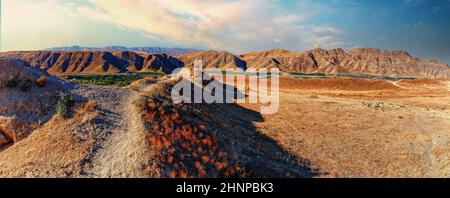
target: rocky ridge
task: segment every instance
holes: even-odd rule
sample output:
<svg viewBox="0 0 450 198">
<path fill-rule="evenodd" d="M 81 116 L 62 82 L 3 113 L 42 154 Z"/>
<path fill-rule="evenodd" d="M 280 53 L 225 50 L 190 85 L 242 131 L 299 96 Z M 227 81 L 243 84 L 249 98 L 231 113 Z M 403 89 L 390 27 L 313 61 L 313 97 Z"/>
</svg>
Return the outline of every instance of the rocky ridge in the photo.
<svg viewBox="0 0 450 198">
<path fill-rule="evenodd" d="M 156 71 L 170 73 L 176 68 L 185 67 L 193 67 L 194 60 L 203 60 L 203 68 L 216 68 L 220 69 L 237 68 L 244 70 L 266 68 L 279 68 L 282 72 L 297 73 L 319 73 L 332 75 L 341 74 L 349 74 L 398 77 L 431 78 L 450 78 L 450 68 L 447 64 L 432 60 L 422 60 L 411 55 L 407 52 L 398 50 L 388 51 L 372 48 L 360 48 L 347 51 L 338 48 L 329 50 L 318 48 L 303 52 L 292 52 L 280 49 L 258 52 L 252 52 L 240 55 L 235 55 L 225 51 L 206 51 L 194 52 L 173 57 L 165 54 L 151 54 L 129 51 L 75 51 L 71 52 L 63 51 L 8 52 L 0 53 L 0 57 L 23 60 L 29 62 L 31 66 L 46 70 L 51 74 L 68 73 L 109 73 L 142 72 Z"/>
</svg>

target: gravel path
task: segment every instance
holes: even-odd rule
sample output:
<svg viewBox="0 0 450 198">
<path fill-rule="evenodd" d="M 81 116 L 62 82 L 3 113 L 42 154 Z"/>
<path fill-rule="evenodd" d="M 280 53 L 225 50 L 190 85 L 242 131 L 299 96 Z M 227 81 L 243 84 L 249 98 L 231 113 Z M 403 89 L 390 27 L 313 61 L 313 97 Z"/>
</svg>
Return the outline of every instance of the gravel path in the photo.
<svg viewBox="0 0 450 198">
<path fill-rule="evenodd" d="M 138 94 L 138 93 L 125 88 L 107 87 L 103 86 L 85 85 L 77 85 L 73 92 L 86 100 L 95 101 L 97 102 L 100 115 L 94 124 L 96 129 L 92 131 L 95 141 L 90 153 L 85 160 L 85 168 L 84 177 L 90 177 L 113 178 L 135 178 L 144 177 L 143 168 L 147 161 L 147 147 L 145 141 L 145 134 L 143 122 L 141 122 L 139 113 L 131 103 Z"/>
</svg>

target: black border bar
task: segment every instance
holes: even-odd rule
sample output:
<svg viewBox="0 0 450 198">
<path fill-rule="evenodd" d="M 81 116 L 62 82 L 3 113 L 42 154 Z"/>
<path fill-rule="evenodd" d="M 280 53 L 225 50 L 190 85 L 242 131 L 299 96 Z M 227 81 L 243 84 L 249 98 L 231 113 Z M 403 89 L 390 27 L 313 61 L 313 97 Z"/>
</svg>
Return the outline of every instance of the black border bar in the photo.
<svg viewBox="0 0 450 198">
<path fill-rule="evenodd" d="M 177 190 L 181 185 L 211 185 L 208 195 L 215 195 L 220 194 L 227 195 L 240 194 L 243 192 L 232 192 L 233 188 L 225 193 L 220 192 L 223 187 L 224 183 L 234 185 L 238 184 L 243 185 L 250 183 L 264 184 L 268 183 L 272 184 L 273 188 L 272 192 L 254 192 L 251 188 L 246 190 L 245 194 L 274 194 L 279 193 L 306 194 L 310 194 L 314 195 L 318 194 L 333 195 L 337 194 L 348 195 L 362 194 L 379 195 L 396 193 L 409 194 L 421 194 L 428 195 L 436 193 L 450 193 L 450 179 L 0 179 L 0 192 L 14 195 L 32 192 L 33 195 L 45 194 L 76 195 L 92 194 L 107 195 L 123 195 L 127 196 L 131 194 L 153 194 L 204 195 L 201 193 L 178 193 Z M 257 191 L 262 191 L 261 188 L 256 188 Z M 265 189 L 267 191 L 271 189 Z"/>
</svg>

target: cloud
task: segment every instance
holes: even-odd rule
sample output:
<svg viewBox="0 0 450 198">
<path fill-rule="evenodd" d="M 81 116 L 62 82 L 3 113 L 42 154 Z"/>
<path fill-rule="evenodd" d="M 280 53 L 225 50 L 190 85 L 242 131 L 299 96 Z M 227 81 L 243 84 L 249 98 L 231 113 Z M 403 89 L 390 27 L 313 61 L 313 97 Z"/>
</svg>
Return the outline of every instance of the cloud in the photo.
<svg viewBox="0 0 450 198">
<path fill-rule="evenodd" d="M 157 38 L 174 44 L 200 46 L 217 49 L 224 49 L 239 52 L 274 48 L 299 49 L 304 49 L 316 47 L 323 47 L 328 48 L 339 47 L 344 44 L 341 38 L 343 32 L 328 24 L 310 24 L 306 22 L 309 16 L 286 12 L 281 9 L 272 0 L 247 0 L 243 1 L 225 0 L 208 1 L 203 0 L 89 0 L 93 6 L 78 7 L 78 13 L 88 17 L 93 20 L 114 24 L 122 28 L 134 31 L 138 31 L 152 38 Z"/>
<path fill-rule="evenodd" d="M 433 7 L 433 11 L 435 12 L 444 11 L 450 8 L 450 0 L 445 1 L 441 2 L 441 5 L 436 5 L 438 6 Z"/>
<path fill-rule="evenodd" d="M 78 24 L 76 16 L 77 14 L 76 8 L 69 4 L 59 4 L 62 3 L 55 0 L 38 0 L 34 1 L 20 0 L 16 0 L 12 1 L 3 1 L 2 16 L 2 50 L 36 49 L 39 46 L 46 46 L 54 44 L 64 39 L 68 40 L 77 36 L 77 29 L 73 27 L 78 26 Z"/>
<path fill-rule="evenodd" d="M 408 24 L 404 24 L 401 26 L 405 28 L 420 27 L 424 25 L 424 23 L 422 22 L 416 22 L 418 23 Z"/>
</svg>

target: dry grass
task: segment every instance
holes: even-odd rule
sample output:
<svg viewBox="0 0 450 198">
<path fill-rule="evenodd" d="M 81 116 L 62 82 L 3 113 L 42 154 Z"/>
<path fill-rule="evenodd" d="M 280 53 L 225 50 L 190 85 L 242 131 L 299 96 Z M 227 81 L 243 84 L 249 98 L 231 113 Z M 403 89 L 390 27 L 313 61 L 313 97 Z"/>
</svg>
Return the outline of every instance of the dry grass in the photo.
<svg viewBox="0 0 450 198">
<path fill-rule="evenodd" d="M 95 101 L 91 100 L 87 102 L 83 104 L 82 103 L 82 108 L 80 109 L 84 112 L 93 112 L 97 109 L 98 103 Z"/>
<path fill-rule="evenodd" d="M 376 79 L 306 79 L 298 79 L 282 78 L 280 81 L 280 86 L 282 91 L 292 93 L 329 96 L 333 97 L 353 99 L 378 100 L 382 100 L 399 99 L 407 101 L 411 98 L 417 97 L 438 98 L 447 97 L 449 94 L 449 89 L 447 85 L 439 80 L 422 79 L 414 80 L 403 80 L 395 82 Z"/>
<path fill-rule="evenodd" d="M 88 123 L 97 117 L 98 113 L 82 113 L 77 109 L 73 118 L 65 120 L 55 116 L 43 126 L 33 132 L 30 136 L 23 140 L 16 143 L 7 149 L 0 152 L 0 158 L 6 160 L 0 160 L 0 177 L 12 177 L 16 178 L 33 177 L 80 177 L 83 170 L 82 163 L 91 148 L 93 139 L 78 137 L 83 134 L 73 134 L 72 131 L 79 126 Z"/>
<path fill-rule="evenodd" d="M 146 76 L 148 77 L 144 77 L 143 80 L 147 83 L 155 82 L 155 81 L 154 77 Z"/>
<path fill-rule="evenodd" d="M 389 83 L 384 80 L 376 79 L 347 78 L 337 78 L 321 79 L 319 78 L 309 79 L 280 78 L 280 89 L 297 89 L 310 90 L 312 89 L 329 90 L 359 91 L 384 90 L 398 90 L 399 88 Z"/>
<path fill-rule="evenodd" d="M 386 83 L 375 81 L 372 87 L 368 87 L 372 83 L 366 84 L 356 83 L 357 90 L 372 90 L 370 91 L 348 91 L 348 87 L 356 84 L 352 80 L 313 79 L 309 80 L 296 80 L 281 92 L 280 110 L 276 115 L 264 116 L 264 122 L 256 124 L 257 128 L 264 134 L 274 139 L 287 150 L 303 158 L 310 160 L 313 168 L 317 168 L 321 172 L 323 177 L 450 177 L 450 135 L 448 127 L 450 123 L 450 93 L 447 88 L 438 84 L 433 80 L 421 80 L 409 81 L 416 86 L 405 86 L 408 89 L 394 90 L 377 90 L 381 88 L 387 88 Z M 256 110 L 259 109 L 259 105 L 246 104 L 242 106 Z M 349 84 L 335 86 L 336 82 Z"/>
<path fill-rule="evenodd" d="M 147 105 L 143 109 L 147 128 L 149 132 L 148 142 L 155 147 L 150 153 L 153 159 L 157 159 L 153 166 L 146 168 L 147 174 L 158 177 L 270 177 L 310 177 L 317 176 L 317 172 L 309 168 L 309 162 L 299 157 L 293 156 L 270 138 L 260 133 L 254 125 L 254 122 L 262 122 L 261 115 L 257 112 L 247 109 L 235 104 L 173 104 L 169 96 L 174 82 L 168 82 L 155 85 L 151 92 L 147 93 Z M 156 168 L 157 175 L 153 173 Z"/>
<path fill-rule="evenodd" d="M 146 123 L 147 129 L 150 132 L 147 137 L 147 141 L 154 149 L 152 153 L 156 159 L 158 176 L 165 177 L 177 178 L 200 177 L 234 177 L 239 175 L 240 167 L 231 165 L 227 157 L 227 153 L 218 148 L 217 142 L 205 125 L 198 122 L 192 122 L 192 119 L 207 116 L 196 109 L 189 105 L 177 105 L 172 103 L 169 97 L 170 93 L 170 84 L 166 84 L 162 83 L 154 88 L 152 93 L 148 93 L 148 99 L 138 101 L 136 106 L 141 108 L 144 112 L 143 117 Z M 145 101 L 145 106 L 140 105 Z M 151 172 L 146 174 L 152 174 Z"/>
<path fill-rule="evenodd" d="M 427 84 L 418 86 L 406 86 L 402 88 L 389 81 L 368 79 L 289 79 L 281 79 L 281 93 L 280 110 L 277 114 L 264 116 L 258 121 L 248 110 L 259 111 L 259 104 L 244 104 L 240 107 L 231 105 L 200 105 L 195 108 L 199 116 L 189 119 L 197 128 L 191 126 L 191 130 L 201 130 L 195 122 L 202 121 L 207 131 L 216 131 L 210 134 L 217 143 L 217 147 L 238 157 L 237 159 L 228 159 L 230 164 L 238 164 L 242 171 L 241 176 L 248 177 L 281 177 L 301 177 L 303 176 L 290 172 L 297 169 L 291 165 L 300 162 L 318 174 L 309 174 L 309 176 L 330 177 L 448 177 L 450 173 L 450 140 L 448 126 L 450 126 L 450 93 L 439 84 L 428 81 L 418 80 L 415 84 Z M 188 176 L 199 177 L 198 173 L 193 175 L 189 171 L 169 172 L 169 176 Z M 173 120 L 170 113 L 162 112 L 167 117 L 162 117 L 159 110 L 147 120 L 154 120 L 154 115 L 164 118 L 159 122 L 168 123 L 163 120 Z M 287 152 L 288 159 L 295 159 L 296 162 L 283 162 L 275 153 Z M 170 154 L 164 158 L 163 164 L 169 164 L 177 160 Z M 195 159 L 201 165 L 215 156 L 208 156 Z M 160 85 L 158 95 L 163 98 L 165 85 Z M 149 103 L 148 109 L 157 108 L 161 105 Z M 165 143 L 161 138 L 161 145 L 175 145 L 168 139 L 170 143 Z M 252 134 L 250 139 L 246 134 Z M 275 161 L 283 163 L 277 165 Z M 236 144 L 240 146 L 228 146 Z"/>
<path fill-rule="evenodd" d="M 46 76 L 39 76 L 41 77 L 37 78 L 35 84 L 39 87 L 44 87 L 48 82 L 48 80 Z"/>
</svg>

